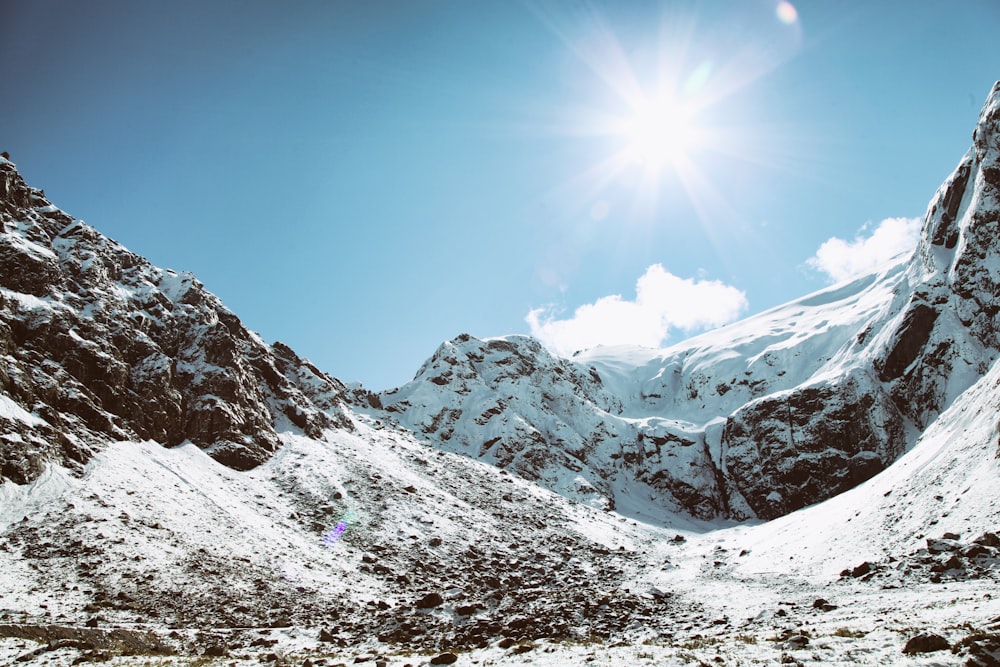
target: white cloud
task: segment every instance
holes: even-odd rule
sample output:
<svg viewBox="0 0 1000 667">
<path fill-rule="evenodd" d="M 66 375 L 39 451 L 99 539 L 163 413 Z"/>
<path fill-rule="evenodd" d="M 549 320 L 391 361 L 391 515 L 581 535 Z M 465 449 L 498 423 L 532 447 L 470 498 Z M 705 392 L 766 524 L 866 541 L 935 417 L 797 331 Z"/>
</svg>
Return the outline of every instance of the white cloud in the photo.
<svg viewBox="0 0 1000 667">
<path fill-rule="evenodd" d="M 832 282 L 838 282 L 871 273 L 890 261 L 913 251 L 917 244 L 921 228 L 921 220 L 917 218 L 888 218 L 881 221 L 868 237 L 864 236 L 871 225 L 865 225 L 853 241 L 849 242 L 839 238 L 833 237 L 824 242 L 813 257 L 806 261 L 811 268 L 827 274 Z"/>
<path fill-rule="evenodd" d="M 635 301 L 626 300 L 619 295 L 604 296 L 593 303 L 578 307 L 571 318 L 557 320 L 551 308 L 532 309 L 526 316 L 532 335 L 556 353 L 564 355 L 599 345 L 633 344 L 654 347 L 659 347 L 673 328 L 688 332 L 698 328 L 718 326 L 732 321 L 745 311 L 748 305 L 744 292 L 718 281 L 685 279 L 672 274 L 659 264 L 654 264 L 637 280 Z"/>
</svg>

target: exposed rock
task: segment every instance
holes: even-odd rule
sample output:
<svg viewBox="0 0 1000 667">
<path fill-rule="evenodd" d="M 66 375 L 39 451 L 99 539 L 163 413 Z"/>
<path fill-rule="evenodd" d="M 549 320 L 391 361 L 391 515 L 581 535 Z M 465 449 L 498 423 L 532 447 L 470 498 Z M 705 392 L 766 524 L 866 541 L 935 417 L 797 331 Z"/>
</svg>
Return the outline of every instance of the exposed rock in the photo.
<svg viewBox="0 0 1000 667">
<path fill-rule="evenodd" d="M 213 644 L 206 647 L 204 651 L 204 656 L 217 657 L 222 657 L 227 656 L 229 652 L 227 647 L 225 645 L 217 644 Z"/>
<path fill-rule="evenodd" d="M 996 548 L 1000 548 L 1000 538 L 995 533 L 987 532 L 975 539 L 974 542 L 984 546 Z"/>
<path fill-rule="evenodd" d="M 911 303 L 904 315 L 901 324 L 895 333 L 884 360 L 875 361 L 881 382 L 889 382 L 901 376 L 904 372 L 916 359 L 928 340 L 938 316 L 938 311 L 925 303 L 917 301 Z"/>
<path fill-rule="evenodd" d="M 967 656 L 965 667 L 1000 667 L 1000 634 L 992 633 L 977 633 L 963 638 L 952 647 L 952 651 L 961 656 Z"/>
<path fill-rule="evenodd" d="M 904 653 L 911 654 L 935 652 L 949 649 L 950 645 L 946 638 L 934 633 L 920 633 L 910 638 L 906 643 L 903 649 Z"/>
<path fill-rule="evenodd" d="M 957 551 L 961 548 L 961 544 L 956 539 L 940 538 L 942 539 L 927 538 L 927 548 L 930 553 L 938 553 L 953 552 Z"/>
<path fill-rule="evenodd" d="M 730 474 L 730 484 L 742 495 L 758 517 L 771 519 L 849 489 L 879 472 L 896 458 L 905 448 L 903 421 L 887 395 L 880 391 L 867 374 L 856 373 L 835 383 L 803 387 L 777 398 L 765 398 L 741 408 L 727 421 L 723 437 L 726 448 L 725 465 Z"/>
<path fill-rule="evenodd" d="M 152 439 L 170 447 L 188 440 L 206 449 L 216 460 L 236 469 L 252 468 L 267 459 L 278 445 L 278 432 L 296 429 L 314 437 L 329 427 L 350 428 L 342 407 L 344 386 L 278 343 L 269 348 L 191 275 L 158 268 L 53 206 L 42 194 L 26 185 L 12 163 L 0 161 L 0 355 L 0 391 L 15 404 L 14 417 L 0 417 L 0 475 L 21 484 L 33 480 L 50 460 L 77 469 L 108 441 Z"/>
<path fill-rule="evenodd" d="M 414 605 L 419 609 L 430 609 L 441 605 L 444 601 L 443 597 L 438 592 L 431 592 L 420 598 Z"/>
</svg>

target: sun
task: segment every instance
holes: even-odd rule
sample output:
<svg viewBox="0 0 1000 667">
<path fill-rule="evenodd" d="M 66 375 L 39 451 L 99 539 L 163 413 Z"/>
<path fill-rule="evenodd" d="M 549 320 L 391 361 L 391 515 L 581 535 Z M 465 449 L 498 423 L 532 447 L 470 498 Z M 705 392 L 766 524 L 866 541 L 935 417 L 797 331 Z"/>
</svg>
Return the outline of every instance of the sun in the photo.
<svg viewBox="0 0 1000 667">
<path fill-rule="evenodd" d="M 697 125 L 695 115 L 690 107 L 667 95 L 661 95 L 652 99 L 642 99 L 634 107 L 631 114 L 620 122 L 621 133 L 626 144 L 625 153 L 630 161 L 655 170 L 668 166 L 677 168 L 690 161 L 691 154 L 702 142 L 702 131 Z"/>
<path fill-rule="evenodd" d="M 737 164 L 783 169 L 798 151 L 787 143 L 787 128 L 771 121 L 766 96 L 753 89 L 755 83 L 799 53 L 803 43 L 797 9 L 789 0 L 761 0 L 733 5 L 734 16 L 725 18 L 705 3 L 686 9 L 674 2 L 658 17 L 635 14 L 643 23 L 633 22 L 631 12 L 613 14 L 615 21 L 585 1 L 578 10 L 538 9 L 538 17 L 570 51 L 573 77 L 569 90 L 583 94 L 542 123 L 541 130 L 572 138 L 576 157 L 569 177 L 552 190 L 575 216 L 586 210 L 593 221 L 617 219 L 653 224 L 692 212 L 705 229 L 715 224 L 720 230 L 741 218 L 738 205 L 729 194 L 744 184 Z M 576 141 L 586 137 L 588 146 Z M 548 7 L 561 3 L 539 3 Z"/>
</svg>

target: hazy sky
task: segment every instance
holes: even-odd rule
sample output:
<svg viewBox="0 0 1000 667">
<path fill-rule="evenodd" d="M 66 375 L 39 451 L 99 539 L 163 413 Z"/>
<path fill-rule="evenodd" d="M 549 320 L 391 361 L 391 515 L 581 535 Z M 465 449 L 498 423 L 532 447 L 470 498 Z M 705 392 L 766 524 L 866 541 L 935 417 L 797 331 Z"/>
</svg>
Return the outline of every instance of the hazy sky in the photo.
<svg viewBox="0 0 1000 667">
<path fill-rule="evenodd" d="M 582 2 L 451 1 L 183 2 L 0 0 L 0 142 L 30 184 L 43 188 L 54 203 L 160 266 L 193 272 L 266 341 L 281 340 L 337 377 L 378 389 L 405 383 L 441 342 L 465 331 L 479 337 L 532 332 L 563 353 L 596 342 L 668 345 L 701 328 L 766 309 L 863 270 L 910 244 L 931 195 L 967 150 L 980 107 L 1000 71 L 1000 1 L 891 2 Z"/>
</svg>

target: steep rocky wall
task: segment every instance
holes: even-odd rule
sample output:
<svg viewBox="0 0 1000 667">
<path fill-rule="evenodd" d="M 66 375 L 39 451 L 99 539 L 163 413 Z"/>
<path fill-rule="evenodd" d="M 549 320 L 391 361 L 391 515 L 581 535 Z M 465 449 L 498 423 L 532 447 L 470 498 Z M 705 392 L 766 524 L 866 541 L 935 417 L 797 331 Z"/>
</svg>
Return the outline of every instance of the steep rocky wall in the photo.
<svg viewBox="0 0 1000 667">
<path fill-rule="evenodd" d="M 727 485 L 743 497 L 758 518 L 771 519 L 846 491 L 881 471 L 902 454 L 906 446 L 904 420 L 894 404 L 870 375 L 860 370 L 835 382 L 815 384 L 753 402 L 740 409 L 727 420 L 723 436 Z"/>
<path fill-rule="evenodd" d="M 158 268 L 53 206 L 40 191 L 27 186 L 11 162 L 0 158 L 0 408 L 0 476 L 22 484 L 39 475 L 48 461 L 79 467 L 106 441 L 147 438 L 170 446 L 189 440 L 208 450 L 218 461 L 242 470 L 263 462 L 278 446 L 277 430 L 293 428 L 315 435 L 325 427 L 350 425 L 340 408 L 344 385 L 302 360 L 284 345 L 268 346 L 192 276 Z"/>
</svg>

